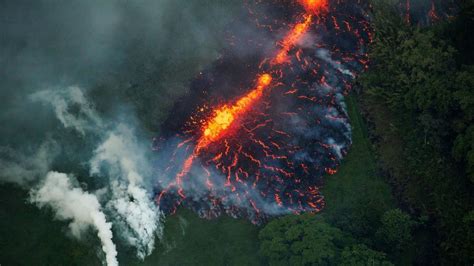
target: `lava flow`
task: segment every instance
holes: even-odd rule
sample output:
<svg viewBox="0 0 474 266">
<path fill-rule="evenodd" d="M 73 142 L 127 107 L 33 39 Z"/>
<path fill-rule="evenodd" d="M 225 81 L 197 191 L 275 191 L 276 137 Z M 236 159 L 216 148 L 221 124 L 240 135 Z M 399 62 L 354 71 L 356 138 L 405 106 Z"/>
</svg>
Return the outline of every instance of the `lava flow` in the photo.
<svg viewBox="0 0 474 266">
<path fill-rule="evenodd" d="M 203 217 L 215 217 L 224 212 L 234 217 L 243 216 L 257 223 L 266 217 L 291 212 L 318 211 L 324 207 L 324 201 L 319 192 L 323 174 L 333 174 L 351 142 L 350 129 L 342 96 L 350 87 L 350 81 L 356 72 L 364 69 L 366 63 L 365 44 L 370 41 L 371 35 L 365 13 L 361 12 L 368 5 L 339 0 L 333 7 L 325 0 L 274 1 L 257 1 L 248 3 L 248 13 L 243 15 L 236 25 L 229 25 L 229 44 L 218 61 L 194 80 L 191 86 L 191 95 L 185 98 L 174 107 L 174 115 L 164 124 L 163 131 L 168 132 L 169 138 L 158 140 L 154 147 L 162 154 L 169 154 L 157 168 L 160 173 L 156 187 L 156 200 L 162 210 L 171 213 L 180 205 L 193 209 Z M 258 34 L 249 34 L 247 29 L 253 26 Z M 242 93 L 241 88 L 249 87 L 252 82 L 252 90 Z M 221 99 L 236 99 L 223 104 Z M 284 36 L 281 40 L 275 42 L 275 36 Z M 288 19 L 299 22 L 292 24 Z"/>
<path fill-rule="evenodd" d="M 180 196 L 185 197 L 182 191 L 181 184 L 181 180 L 189 171 L 192 166 L 194 159 L 198 156 L 200 151 L 211 143 L 216 141 L 224 136 L 228 128 L 230 127 L 237 117 L 244 115 L 252 105 L 262 97 L 264 89 L 271 83 L 272 78 L 270 74 L 263 74 L 259 77 L 257 87 L 246 95 L 239 99 L 234 105 L 230 106 L 225 105 L 215 110 L 214 115 L 204 126 L 202 130 L 202 134 L 198 141 L 195 149 L 192 154 L 185 161 L 182 168 L 182 171 L 177 174 L 176 178 L 179 188 L 178 192 Z"/>
<path fill-rule="evenodd" d="M 203 133 L 198 142 L 196 148 L 196 153 L 200 153 L 198 152 L 209 144 L 223 137 L 226 130 L 230 127 L 237 117 L 244 115 L 252 105 L 262 97 L 264 89 L 268 87 L 272 80 L 272 76 L 269 74 L 262 74 L 258 80 L 257 87 L 246 95 L 238 100 L 234 105 L 230 106 L 225 105 L 219 108 L 214 111 L 214 116 L 207 122 L 203 128 Z"/>
<path fill-rule="evenodd" d="M 304 35 L 308 30 L 312 22 L 313 16 L 314 15 L 326 10 L 328 6 L 327 0 L 300 0 L 301 5 L 305 8 L 306 12 L 304 16 L 304 22 L 299 23 L 295 25 L 289 33 L 284 38 L 281 43 L 281 48 L 272 62 L 274 64 L 280 64 L 288 62 L 288 54 L 295 44 L 297 44 Z"/>
<path fill-rule="evenodd" d="M 197 155 L 201 149 L 206 147 L 210 143 L 215 141 L 221 138 L 225 131 L 234 121 L 236 117 L 244 115 L 248 110 L 250 106 L 260 99 L 263 94 L 263 90 L 269 86 L 272 79 L 272 75 L 266 73 L 259 76 L 257 87 L 246 95 L 239 99 L 234 105 L 230 106 L 225 105 L 219 108 L 214 111 L 214 116 L 207 122 L 203 128 L 203 133 L 201 137 L 198 141 L 194 155 Z M 301 38 L 307 31 L 311 23 L 313 14 L 320 12 L 327 7 L 327 0 L 299 0 L 307 11 L 304 22 L 296 24 L 286 37 L 282 40 L 282 47 L 273 60 L 275 63 L 280 64 L 287 60 L 287 55 L 290 50 Z M 190 164 L 185 164 L 185 167 Z"/>
<path fill-rule="evenodd" d="M 202 134 L 198 141 L 194 152 L 185 161 L 183 165 L 182 171 L 177 174 L 176 178 L 178 187 L 181 185 L 181 178 L 188 173 L 193 163 L 194 159 L 198 156 L 200 151 L 211 143 L 223 137 L 226 131 L 233 123 L 237 117 L 244 115 L 253 104 L 261 98 L 263 94 L 263 90 L 269 86 L 272 80 L 272 75 L 265 73 L 260 76 L 258 80 L 257 87 L 241 98 L 232 106 L 225 105 L 215 110 L 214 115 L 203 127 Z M 318 12 L 327 6 L 326 0 L 303 0 L 301 1 L 307 12 L 305 22 L 296 24 L 287 36 L 283 39 L 281 50 L 273 60 L 280 65 L 287 60 L 287 55 L 290 50 L 301 38 L 308 29 L 312 18 L 312 13 Z M 180 187 L 179 194 L 183 197 L 185 197 Z"/>
</svg>

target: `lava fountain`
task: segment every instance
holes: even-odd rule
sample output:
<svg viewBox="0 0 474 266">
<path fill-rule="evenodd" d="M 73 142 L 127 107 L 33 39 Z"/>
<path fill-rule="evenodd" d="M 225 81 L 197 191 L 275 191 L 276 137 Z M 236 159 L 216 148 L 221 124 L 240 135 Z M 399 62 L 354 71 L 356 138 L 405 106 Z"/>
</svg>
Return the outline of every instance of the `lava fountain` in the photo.
<svg viewBox="0 0 474 266">
<path fill-rule="evenodd" d="M 210 143 L 215 142 L 224 136 L 226 129 L 230 127 L 235 120 L 235 118 L 245 114 L 253 104 L 261 98 L 265 89 L 269 86 L 272 80 L 272 75 L 264 73 L 258 79 L 257 87 L 241 98 L 233 105 L 229 106 L 225 105 L 214 110 L 214 116 L 203 126 L 202 135 L 199 139 L 196 148 L 196 153 L 198 153 L 201 149 L 206 147 Z"/>
</svg>

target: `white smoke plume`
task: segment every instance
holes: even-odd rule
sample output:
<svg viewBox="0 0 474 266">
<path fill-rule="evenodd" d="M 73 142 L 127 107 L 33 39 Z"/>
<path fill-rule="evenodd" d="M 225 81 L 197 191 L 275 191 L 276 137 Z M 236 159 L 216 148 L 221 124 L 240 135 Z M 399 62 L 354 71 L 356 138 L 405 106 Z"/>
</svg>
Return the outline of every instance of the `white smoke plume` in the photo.
<svg viewBox="0 0 474 266">
<path fill-rule="evenodd" d="M 75 237 L 80 238 L 82 233 L 91 227 L 97 230 L 97 234 L 102 244 L 102 248 L 106 256 L 107 265 L 111 266 L 118 265 L 116 247 L 112 240 L 111 223 L 106 221 L 105 215 L 101 210 L 101 206 L 96 196 L 83 191 L 82 189 L 73 187 L 67 174 L 56 172 L 49 172 L 44 181 L 40 187 L 31 191 L 30 200 L 41 208 L 48 206 L 52 208 L 55 212 L 57 220 L 70 220 L 69 228 Z"/>
<path fill-rule="evenodd" d="M 318 49 L 316 53 L 316 56 L 321 59 L 325 61 L 331 65 L 333 67 L 343 74 L 350 76 L 351 78 L 355 78 L 355 75 L 349 69 L 345 68 L 343 64 L 340 62 L 336 61 L 332 59 L 329 51 L 325 49 Z"/>
<path fill-rule="evenodd" d="M 69 87 L 64 90 L 48 90 L 35 93 L 30 99 L 40 101 L 51 106 L 57 118 L 65 128 L 73 129 L 83 136 L 90 135 L 104 141 L 96 145 L 93 156 L 89 162 L 91 176 L 108 179 L 108 186 L 104 187 L 105 194 L 100 198 L 118 232 L 118 236 L 122 238 L 130 245 L 136 248 L 137 258 L 143 259 L 153 251 L 156 237 L 162 237 L 162 225 L 163 215 L 152 199 L 152 192 L 147 190 L 149 178 L 151 174 L 149 159 L 146 155 L 150 147 L 141 143 L 136 136 L 135 131 L 130 129 L 136 125 L 128 121 L 119 123 L 102 119 L 88 100 L 82 89 L 78 87 Z"/>
<path fill-rule="evenodd" d="M 147 163 L 148 162 L 142 151 L 147 147 L 141 147 L 132 131 L 124 125 L 119 125 L 115 131 L 109 134 L 105 141 L 95 150 L 95 156 L 90 160 L 91 175 L 108 175 L 111 182 L 111 187 L 112 198 L 107 204 L 110 209 L 116 214 L 123 233 L 123 237 L 127 240 L 129 244 L 137 248 L 137 256 L 141 259 L 143 259 L 152 252 L 154 247 L 155 236 L 162 236 L 162 229 L 161 225 L 162 215 L 152 200 L 152 195 L 144 187 L 144 176 L 149 176 L 150 168 Z"/>
</svg>

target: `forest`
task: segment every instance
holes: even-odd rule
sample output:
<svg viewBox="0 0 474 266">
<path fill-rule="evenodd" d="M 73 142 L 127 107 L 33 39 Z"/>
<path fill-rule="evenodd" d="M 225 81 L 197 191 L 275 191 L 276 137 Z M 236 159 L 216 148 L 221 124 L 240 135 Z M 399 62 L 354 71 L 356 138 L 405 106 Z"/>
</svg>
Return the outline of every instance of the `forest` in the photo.
<svg viewBox="0 0 474 266">
<path fill-rule="evenodd" d="M 375 201 L 343 208 L 334 203 L 341 210 L 335 217 L 331 210 L 330 193 L 326 195 L 329 207 L 319 216 L 306 215 L 297 217 L 291 216 L 270 222 L 259 234 L 262 254 L 274 265 L 294 264 L 341 265 L 470 265 L 474 260 L 474 91 L 474 40 L 472 32 L 474 28 L 474 1 L 463 1 L 457 17 L 427 26 L 412 25 L 406 22 L 393 5 L 388 4 L 384 1 L 373 1 L 373 23 L 375 38 L 369 49 L 370 68 L 358 78 L 355 91 L 347 99 L 356 102 L 365 124 L 371 152 L 375 153 L 376 175 L 388 183 L 393 200 L 393 208 L 387 207 L 382 195 L 365 194 L 364 197 L 372 197 Z M 354 147 L 341 167 L 344 171 L 353 154 L 359 152 Z M 354 139 L 355 147 L 359 140 L 355 133 Z M 354 112 L 351 117 L 354 127 Z M 326 186 L 331 186 L 331 179 Z"/>
</svg>

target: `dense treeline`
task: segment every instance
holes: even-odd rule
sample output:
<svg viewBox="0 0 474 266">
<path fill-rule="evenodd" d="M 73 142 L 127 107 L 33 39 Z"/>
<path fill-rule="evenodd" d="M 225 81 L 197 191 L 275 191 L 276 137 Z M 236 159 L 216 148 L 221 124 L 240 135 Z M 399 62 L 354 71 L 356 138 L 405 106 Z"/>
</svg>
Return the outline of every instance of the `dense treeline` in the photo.
<svg viewBox="0 0 474 266">
<path fill-rule="evenodd" d="M 351 225 L 338 222 L 355 213 L 366 213 L 367 206 L 362 205 L 337 216 L 326 213 L 283 218 L 270 222 L 260 233 L 262 255 L 272 264 L 313 265 L 377 265 L 401 264 L 436 265 L 471 265 L 474 261 L 474 40 L 474 0 L 465 1 L 460 4 L 459 13 L 455 18 L 426 27 L 407 24 L 394 7 L 383 1 L 374 1 L 373 25 L 376 35 L 369 52 L 372 66 L 358 80 L 359 88 L 357 98 L 369 126 L 369 135 L 374 145 L 380 171 L 390 184 L 399 209 L 389 210 L 359 219 L 353 219 Z"/>
<path fill-rule="evenodd" d="M 384 167 L 389 171 L 390 180 L 401 203 L 414 215 L 427 217 L 426 224 L 436 245 L 429 256 L 444 264 L 468 264 L 474 262 L 474 228 L 473 195 L 474 169 L 474 68 L 472 28 L 474 28 L 474 1 L 467 1 L 461 4 L 461 12 L 455 20 L 423 28 L 407 25 L 386 5 L 374 7 L 376 11 L 374 23 L 376 37 L 370 52 L 372 64 L 369 71 L 362 75 L 360 82 L 364 91 L 362 96 L 366 105 L 386 106 L 392 128 L 384 127 L 383 123 L 377 123 L 384 112 L 374 112 L 378 108 L 374 108 L 369 112 L 382 138 L 398 138 L 401 145 L 400 149 L 383 148 L 380 152 Z M 397 162 L 390 161 L 389 152 L 395 153 L 399 158 Z M 378 144 L 382 146 L 389 142 L 381 140 Z M 397 134 L 383 133 L 390 130 Z"/>
</svg>

